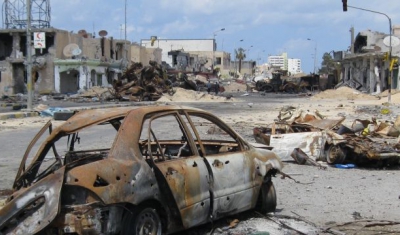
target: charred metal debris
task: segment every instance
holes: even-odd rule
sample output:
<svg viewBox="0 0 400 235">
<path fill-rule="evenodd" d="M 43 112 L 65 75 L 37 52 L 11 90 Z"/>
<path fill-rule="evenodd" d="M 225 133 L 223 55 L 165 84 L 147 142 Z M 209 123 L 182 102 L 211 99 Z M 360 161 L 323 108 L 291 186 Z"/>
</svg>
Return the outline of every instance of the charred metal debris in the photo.
<svg viewBox="0 0 400 235">
<path fill-rule="evenodd" d="M 281 109 L 278 117 L 278 121 L 263 127 L 254 127 L 253 134 L 256 142 L 268 145 L 272 147 L 274 152 L 284 161 L 290 161 L 294 159 L 297 163 L 313 165 L 322 167 L 317 161 L 323 161 L 329 164 L 334 165 L 349 163 L 358 165 L 382 167 L 399 165 L 400 161 L 400 145 L 399 141 L 400 127 L 400 116 L 397 116 L 396 122 L 379 121 L 375 118 L 371 118 L 371 120 L 355 119 L 350 127 L 343 125 L 344 117 L 333 119 L 328 118 L 322 115 L 317 111 L 313 113 L 297 109 L 294 107 L 285 107 Z"/>
</svg>

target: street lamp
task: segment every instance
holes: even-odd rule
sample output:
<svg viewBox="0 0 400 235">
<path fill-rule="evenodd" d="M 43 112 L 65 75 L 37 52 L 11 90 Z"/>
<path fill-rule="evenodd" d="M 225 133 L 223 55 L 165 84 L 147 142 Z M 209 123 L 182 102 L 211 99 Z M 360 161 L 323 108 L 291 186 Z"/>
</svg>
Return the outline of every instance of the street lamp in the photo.
<svg viewBox="0 0 400 235">
<path fill-rule="evenodd" d="M 212 72 L 214 71 L 214 67 L 215 53 L 216 47 L 215 38 L 217 34 L 215 33 L 220 32 L 225 30 L 225 28 L 220 28 L 222 29 L 213 32 L 213 48 L 212 63 Z"/>
<path fill-rule="evenodd" d="M 314 72 L 312 73 L 316 74 L 317 59 L 317 43 L 318 42 L 314 41 L 315 42 L 314 55 Z M 307 39 L 307 40 L 312 41 L 313 41 L 312 39 L 308 38 Z"/>
<path fill-rule="evenodd" d="M 351 8 L 360 10 L 374 13 L 383 15 L 388 18 L 389 24 L 389 65 L 390 65 L 392 58 L 392 26 L 391 19 L 387 14 L 380 12 L 372 10 L 356 7 L 347 5 L 347 0 L 342 0 L 343 4 L 343 11 L 347 11 L 347 8 Z M 391 101 L 391 84 L 392 76 L 392 72 L 393 71 L 389 71 L 388 82 L 388 103 L 392 102 Z M 390 66 L 389 69 L 390 70 Z"/>
</svg>

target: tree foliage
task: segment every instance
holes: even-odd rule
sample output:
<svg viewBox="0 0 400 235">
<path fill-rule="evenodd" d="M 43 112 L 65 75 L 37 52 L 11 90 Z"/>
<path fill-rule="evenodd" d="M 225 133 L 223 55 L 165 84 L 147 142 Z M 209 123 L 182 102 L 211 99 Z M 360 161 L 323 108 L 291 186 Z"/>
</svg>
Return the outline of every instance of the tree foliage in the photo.
<svg viewBox="0 0 400 235">
<path fill-rule="evenodd" d="M 244 49 L 240 47 L 241 48 L 235 49 L 235 57 L 239 62 L 239 66 L 238 70 L 240 74 L 241 69 L 241 65 L 242 59 L 243 61 L 246 57 L 245 51 Z"/>
<path fill-rule="evenodd" d="M 336 62 L 334 60 L 331 55 L 332 54 L 325 52 L 327 53 L 324 53 L 322 58 L 321 69 L 319 69 L 319 74 L 330 74 L 335 73 L 339 68 L 340 70 L 340 65 Z"/>
</svg>

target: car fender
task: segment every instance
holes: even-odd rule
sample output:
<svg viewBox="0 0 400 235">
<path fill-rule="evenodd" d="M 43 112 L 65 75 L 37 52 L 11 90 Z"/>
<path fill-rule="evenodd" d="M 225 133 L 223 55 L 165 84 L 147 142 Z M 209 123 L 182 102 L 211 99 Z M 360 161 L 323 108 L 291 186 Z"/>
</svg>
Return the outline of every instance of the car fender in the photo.
<svg viewBox="0 0 400 235">
<path fill-rule="evenodd" d="M 42 230 L 54 220 L 58 213 L 60 204 L 60 194 L 64 178 L 65 167 L 63 167 L 32 185 L 31 187 L 21 189 L 10 196 L 9 200 L 6 204 L 0 211 L 0 234 L 6 233 L 15 234 L 36 234 Z"/>
</svg>

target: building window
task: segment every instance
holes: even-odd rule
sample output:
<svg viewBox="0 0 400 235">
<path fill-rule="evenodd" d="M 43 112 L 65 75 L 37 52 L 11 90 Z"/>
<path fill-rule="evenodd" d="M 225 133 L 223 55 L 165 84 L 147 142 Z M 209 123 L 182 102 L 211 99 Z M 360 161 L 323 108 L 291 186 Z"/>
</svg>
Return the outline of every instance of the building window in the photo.
<svg viewBox="0 0 400 235">
<path fill-rule="evenodd" d="M 216 57 L 216 65 L 221 65 L 222 63 L 221 57 Z"/>
</svg>

